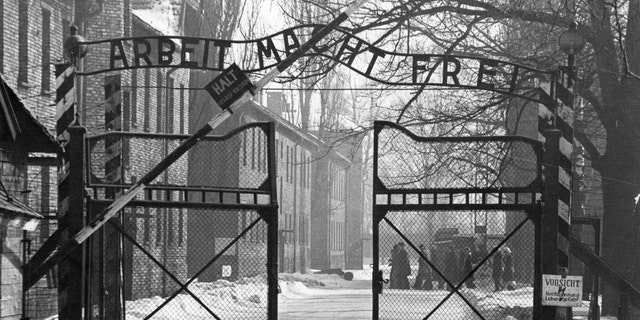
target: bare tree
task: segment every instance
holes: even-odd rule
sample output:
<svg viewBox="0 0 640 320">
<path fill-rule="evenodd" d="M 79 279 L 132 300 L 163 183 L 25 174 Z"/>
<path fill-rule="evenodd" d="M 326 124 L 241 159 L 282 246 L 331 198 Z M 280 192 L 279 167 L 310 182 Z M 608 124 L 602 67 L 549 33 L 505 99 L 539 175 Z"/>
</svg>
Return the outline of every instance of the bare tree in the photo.
<svg viewBox="0 0 640 320">
<path fill-rule="evenodd" d="M 190 24 L 185 28 L 190 31 L 192 36 L 204 37 L 225 40 L 230 40 L 239 29 L 241 17 L 247 1 L 229 1 L 201 0 L 198 4 L 197 17 L 186 22 Z M 190 93 L 190 108 L 189 113 L 190 117 L 189 122 L 191 131 L 196 130 L 204 125 L 213 115 L 217 110 L 211 106 L 211 98 L 204 90 L 195 90 Z M 195 88 L 202 88 L 215 77 L 209 72 L 197 71 L 192 71 L 190 77 L 190 87 Z M 200 48 L 194 54 L 200 57 L 203 53 Z M 216 61 L 217 57 L 212 56 L 211 61 Z"/>
<path fill-rule="evenodd" d="M 378 45 L 389 48 L 397 48 L 400 43 L 407 43 L 406 47 L 416 54 L 435 49 L 421 44 L 427 42 L 438 48 L 430 53 L 462 53 L 480 55 L 525 64 L 541 69 L 552 70 L 565 63 L 565 55 L 558 50 L 557 38 L 574 21 L 578 23 L 578 30 L 585 38 L 588 45 L 578 57 L 579 75 L 576 91 L 584 101 L 579 110 L 584 116 L 583 125 L 576 128 L 593 169 L 601 175 L 603 194 L 603 257 L 614 267 L 636 285 L 640 285 L 640 269 L 632 267 L 640 263 L 640 217 L 634 214 L 635 199 L 640 189 L 640 76 L 640 0 L 618 1 L 595 0 L 591 1 L 556 1 L 540 2 L 527 0 L 511 1 L 442 0 L 396 1 L 379 0 L 368 4 L 348 28 L 354 34 L 383 33 Z M 444 120 L 473 121 L 490 109 L 486 106 L 457 111 L 452 115 L 448 109 L 440 113 L 432 111 L 425 116 L 416 110 L 420 108 L 419 98 L 420 90 L 414 99 L 399 107 L 404 116 L 402 122 L 422 121 L 427 123 Z M 615 302 L 608 298 L 605 302 L 604 313 L 615 313 Z M 327 5 L 324 1 L 314 1 L 320 9 Z M 601 145 L 596 142 L 606 133 Z M 501 106 L 493 100 L 495 110 Z"/>
</svg>

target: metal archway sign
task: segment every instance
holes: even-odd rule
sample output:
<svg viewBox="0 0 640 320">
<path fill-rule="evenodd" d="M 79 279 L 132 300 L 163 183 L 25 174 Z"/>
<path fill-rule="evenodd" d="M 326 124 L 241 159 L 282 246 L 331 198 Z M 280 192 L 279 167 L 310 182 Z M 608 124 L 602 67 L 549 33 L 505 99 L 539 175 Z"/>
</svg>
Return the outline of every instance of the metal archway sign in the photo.
<svg viewBox="0 0 640 320">
<path fill-rule="evenodd" d="M 338 27 L 327 37 L 307 51 L 304 56 L 320 56 L 338 62 L 370 80 L 387 85 L 406 86 L 427 85 L 485 90 L 537 100 L 526 93 L 539 87 L 536 80 L 551 82 L 556 71 L 540 70 L 527 66 L 495 59 L 462 55 L 424 54 L 411 54 L 386 51 Z M 241 64 L 240 68 L 246 72 L 260 72 L 272 68 L 299 48 L 303 39 L 308 39 L 325 25 L 310 24 L 289 28 L 265 37 L 251 40 L 223 40 L 219 39 L 170 36 L 133 37 L 83 42 L 94 54 L 100 52 L 108 53 L 108 59 L 95 59 L 78 75 L 89 75 L 106 72 L 136 68 L 176 67 L 216 71 L 223 71 L 232 64 L 240 52 L 254 59 Z M 179 58 L 174 59 L 174 53 L 180 53 Z M 132 49 L 132 54 L 126 54 L 128 48 Z"/>
</svg>

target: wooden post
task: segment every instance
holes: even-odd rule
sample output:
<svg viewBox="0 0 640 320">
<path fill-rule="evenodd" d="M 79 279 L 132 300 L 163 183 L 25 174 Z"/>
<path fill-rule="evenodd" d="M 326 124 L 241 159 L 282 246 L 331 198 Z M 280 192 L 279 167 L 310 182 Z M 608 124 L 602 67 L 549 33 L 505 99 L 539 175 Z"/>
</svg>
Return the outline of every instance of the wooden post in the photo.
<svg viewBox="0 0 640 320">
<path fill-rule="evenodd" d="M 558 268 L 558 223 L 559 175 L 559 154 L 560 156 L 559 142 L 561 131 L 554 129 L 549 129 L 544 131 L 545 140 L 543 158 L 543 170 L 544 182 L 542 219 L 542 245 L 541 270 L 543 274 L 557 274 Z M 541 319 L 548 320 L 556 319 L 556 311 L 554 306 L 542 306 Z"/>
<path fill-rule="evenodd" d="M 266 223 L 267 221 L 267 264 L 268 304 L 267 316 L 269 320 L 276 320 L 278 317 L 278 211 L 277 188 L 277 175 L 276 150 L 275 123 L 271 122 L 269 126 L 268 141 L 269 141 L 268 148 L 269 174 L 271 194 L 271 208 L 268 209 Z"/>
<path fill-rule="evenodd" d="M 85 141 L 86 129 L 78 124 L 68 127 L 70 138 L 67 145 L 68 153 L 68 161 L 63 167 L 59 184 L 59 201 L 58 226 L 68 225 L 60 240 L 60 246 L 78 232 L 83 229 L 85 220 L 84 182 L 85 176 L 85 159 L 86 145 Z M 59 264 L 59 285 L 58 290 L 59 294 L 58 301 L 59 318 L 69 320 L 82 319 L 82 308 L 84 304 L 85 264 L 85 246 L 78 246 L 70 253 L 68 257 Z"/>
</svg>

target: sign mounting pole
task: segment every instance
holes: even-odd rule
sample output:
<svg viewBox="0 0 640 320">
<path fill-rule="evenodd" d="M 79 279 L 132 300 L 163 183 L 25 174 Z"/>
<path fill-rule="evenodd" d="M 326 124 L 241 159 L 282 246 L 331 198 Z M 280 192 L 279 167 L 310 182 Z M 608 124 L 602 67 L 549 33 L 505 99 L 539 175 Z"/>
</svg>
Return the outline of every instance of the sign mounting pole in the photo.
<svg viewBox="0 0 640 320">
<path fill-rule="evenodd" d="M 233 112 L 238 109 L 251 99 L 253 95 L 250 91 L 246 91 L 227 108 L 212 118 L 206 125 L 201 128 L 179 146 L 118 198 L 72 238 L 51 255 L 40 266 L 33 266 L 28 287 L 30 287 L 36 282 L 52 267 L 67 257 L 81 244 L 121 210 L 134 198 L 143 191 L 146 185 L 151 182 L 173 163 L 184 154 L 200 140 L 230 117 Z M 279 63 L 261 79 L 255 84 L 255 92 L 259 91 L 289 67 L 335 28 L 343 22 L 355 11 L 368 0 L 357 0 L 332 21 L 321 29 L 292 53 Z"/>
</svg>

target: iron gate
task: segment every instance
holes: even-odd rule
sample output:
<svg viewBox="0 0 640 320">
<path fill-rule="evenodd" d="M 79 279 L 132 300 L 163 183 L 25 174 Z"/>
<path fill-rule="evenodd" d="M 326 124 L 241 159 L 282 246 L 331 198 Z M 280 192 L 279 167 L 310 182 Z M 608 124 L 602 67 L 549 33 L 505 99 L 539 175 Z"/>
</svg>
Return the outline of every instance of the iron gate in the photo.
<svg viewBox="0 0 640 320">
<path fill-rule="evenodd" d="M 541 164 L 542 148 L 539 142 L 521 137 L 426 137 L 417 135 L 394 123 L 380 121 L 374 124 L 373 209 L 373 262 L 374 278 L 373 301 L 373 319 L 503 319 L 508 315 L 520 320 L 533 318 L 539 299 L 540 252 L 541 184 Z"/>
<path fill-rule="evenodd" d="M 118 215 L 89 239 L 86 246 L 85 319 L 275 319 L 277 312 L 277 232 L 277 219 L 274 152 L 276 127 L 271 123 L 257 123 L 241 127 L 223 136 L 206 137 L 168 168 Z M 99 213 L 140 177 L 189 136 L 111 132 L 88 138 L 87 180 L 89 218 Z M 118 151 L 121 157 L 121 166 L 110 166 L 110 161 Z"/>
</svg>

